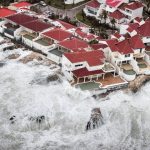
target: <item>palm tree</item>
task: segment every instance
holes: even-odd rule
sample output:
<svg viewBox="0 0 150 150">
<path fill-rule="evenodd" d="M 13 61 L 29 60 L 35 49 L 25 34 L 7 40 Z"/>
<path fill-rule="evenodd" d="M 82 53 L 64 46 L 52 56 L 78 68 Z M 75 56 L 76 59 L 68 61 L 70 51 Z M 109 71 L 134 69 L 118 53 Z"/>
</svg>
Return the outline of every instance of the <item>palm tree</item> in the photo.
<svg viewBox="0 0 150 150">
<path fill-rule="evenodd" d="M 115 25 L 116 21 L 113 17 L 113 19 L 111 19 L 111 22 L 113 30 L 115 29 Z"/>
<path fill-rule="evenodd" d="M 107 11 L 104 10 L 102 13 L 103 18 L 105 21 L 106 24 L 106 20 L 108 15 Z"/>
<path fill-rule="evenodd" d="M 100 23 L 100 25 L 103 18 L 103 15 L 101 14 L 99 15 L 100 21 L 99 19 Z"/>
<path fill-rule="evenodd" d="M 86 16 L 82 8 L 81 16 L 82 14 L 83 21 L 85 21 L 85 18 Z"/>
</svg>

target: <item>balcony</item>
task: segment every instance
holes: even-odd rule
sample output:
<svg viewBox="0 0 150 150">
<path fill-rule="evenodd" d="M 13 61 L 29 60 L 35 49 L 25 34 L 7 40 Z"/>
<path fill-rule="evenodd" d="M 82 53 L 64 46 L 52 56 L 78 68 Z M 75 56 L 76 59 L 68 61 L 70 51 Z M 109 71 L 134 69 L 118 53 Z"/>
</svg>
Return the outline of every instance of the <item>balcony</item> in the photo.
<svg viewBox="0 0 150 150">
<path fill-rule="evenodd" d="M 104 72 L 111 72 L 115 71 L 115 68 L 109 63 L 105 63 L 102 69 Z"/>
<path fill-rule="evenodd" d="M 136 58 L 143 58 L 145 55 L 145 53 L 136 53 L 138 54 L 133 54 L 133 57 Z"/>
<path fill-rule="evenodd" d="M 36 38 L 36 36 L 32 34 L 27 34 L 23 35 L 23 37 L 31 41 L 35 38 Z"/>
<path fill-rule="evenodd" d="M 42 38 L 35 41 L 35 42 L 43 46 L 50 46 L 52 43 L 52 41 L 48 39 Z"/>
</svg>

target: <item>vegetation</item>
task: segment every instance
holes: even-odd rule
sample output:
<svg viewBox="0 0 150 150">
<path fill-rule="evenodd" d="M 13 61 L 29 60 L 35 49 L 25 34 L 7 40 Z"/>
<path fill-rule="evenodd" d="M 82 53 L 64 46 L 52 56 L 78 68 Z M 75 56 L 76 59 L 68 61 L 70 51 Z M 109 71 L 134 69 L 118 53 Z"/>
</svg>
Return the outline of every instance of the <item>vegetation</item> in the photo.
<svg viewBox="0 0 150 150">
<path fill-rule="evenodd" d="M 80 12 L 76 15 L 77 20 L 78 20 L 83 23 L 91 27 L 91 33 L 93 33 L 99 36 L 102 36 L 104 38 L 108 38 L 107 30 L 113 30 L 111 31 L 115 30 L 115 23 L 116 23 L 115 19 L 112 19 L 111 21 L 112 27 L 110 27 L 107 23 L 106 25 L 107 13 L 105 11 L 102 13 L 100 17 L 102 18 L 100 19 L 105 19 L 105 23 L 102 23 L 101 20 L 98 20 L 94 17 L 84 15 L 86 14 L 82 11 Z"/>
<path fill-rule="evenodd" d="M 66 4 L 65 5 L 64 0 L 45 0 L 45 1 L 47 4 L 60 9 L 70 9 L 74 7 L 79 6 L 89 1 L 90 0 L 85 0 L 76 4 L 75 3 L 71 4 Z"/>
<path fill-rule="evenodd" d="M 115 29 L 116 20 L 114 18 L 111 20 L 112 28 Z"/>
<path fill-rule="evenodd" d="M 7 6 L 11 3 L 15 2 L 13 1 L 15 0 L 0 0 L 0 5 Z"/>
<path fill-rule="evenodd" d="M 97 40 L 93 40 L 88 43 L 90 44 L 98 44 L 98 41 Z"/>
</svg>

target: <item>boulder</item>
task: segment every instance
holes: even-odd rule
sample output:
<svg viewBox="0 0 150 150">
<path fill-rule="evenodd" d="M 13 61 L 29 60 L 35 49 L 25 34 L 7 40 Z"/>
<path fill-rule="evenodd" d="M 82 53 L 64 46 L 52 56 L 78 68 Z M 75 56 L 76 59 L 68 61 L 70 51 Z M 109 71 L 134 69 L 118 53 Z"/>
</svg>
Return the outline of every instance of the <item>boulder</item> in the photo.
<svg viewBox="0 0 150 150">
<path fill-rule="evenodd" d="M 42 116 L 32 117 L 29 118 L 30 121 L 35 121 L 35 122 L 40 124 L 41 123 L 45 120 L 45 116 L 43 114 Z"/>
<path fill-rule="evenodd" d="M 0 67 L 3 67 L 6 63 L 1 61 L 0 62 Z"/>
<path fill-rule="evenodd" d="M 13 124 L 14 124 L 16 120 L 16 116 L 11 116 L 9 119 L 12 125 Z"/>
<path fill-rule="evenodd" d="M 47 82 L 59 81 L 57 80 L 59 80 L 59 76 L 56 74 L 52 75 L 49 75 L 47 78 Z"/>
<path fill-rule="evenodd" d="M 19 54 L 12 54 L 8 56 L 7 59 L 16 59 L 21 55 Z"/>
<path fill-rule="evenodd" d="M 86 126 L 86 130 L 96 129 L 96 128 L 100 127 L 103 123 L 103 118 L 101 113 L 100 108 L 94 108 L 91 112 L 91 116 L 89 121 L 88 122 Z"/>
<path fill-rule="evenodd" d="M 146 75 L 139 75 L 136 79 L 130 82 L 128 87 L 129 87 L 130 90 L 134 93 L 136 93 L 141 87 L 143 85 L 150 80 L 150 76 Z"/>
</svg>

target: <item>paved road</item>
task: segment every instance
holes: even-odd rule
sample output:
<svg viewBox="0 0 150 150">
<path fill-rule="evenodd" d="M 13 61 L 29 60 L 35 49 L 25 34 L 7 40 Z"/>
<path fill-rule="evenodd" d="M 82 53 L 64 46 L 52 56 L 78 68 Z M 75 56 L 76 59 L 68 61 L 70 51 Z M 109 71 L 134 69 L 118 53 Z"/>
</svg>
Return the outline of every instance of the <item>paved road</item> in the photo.
<svg viewBox="0 0 150 150">
<path fill-rule="evenodd" d="M 49 6 L 44 7 L 40 7 L 40 10 L 43 12 L 47 11 L 51 11 L 56 14 L 63 16 L 68 16 L 70 18 L 74 18 L 78 12 L 79 12 L 85 7 L 86 3 L 84 4 L 83 4 L 74 8 L 70 9 L 63 10 Z"/>
</svg>

